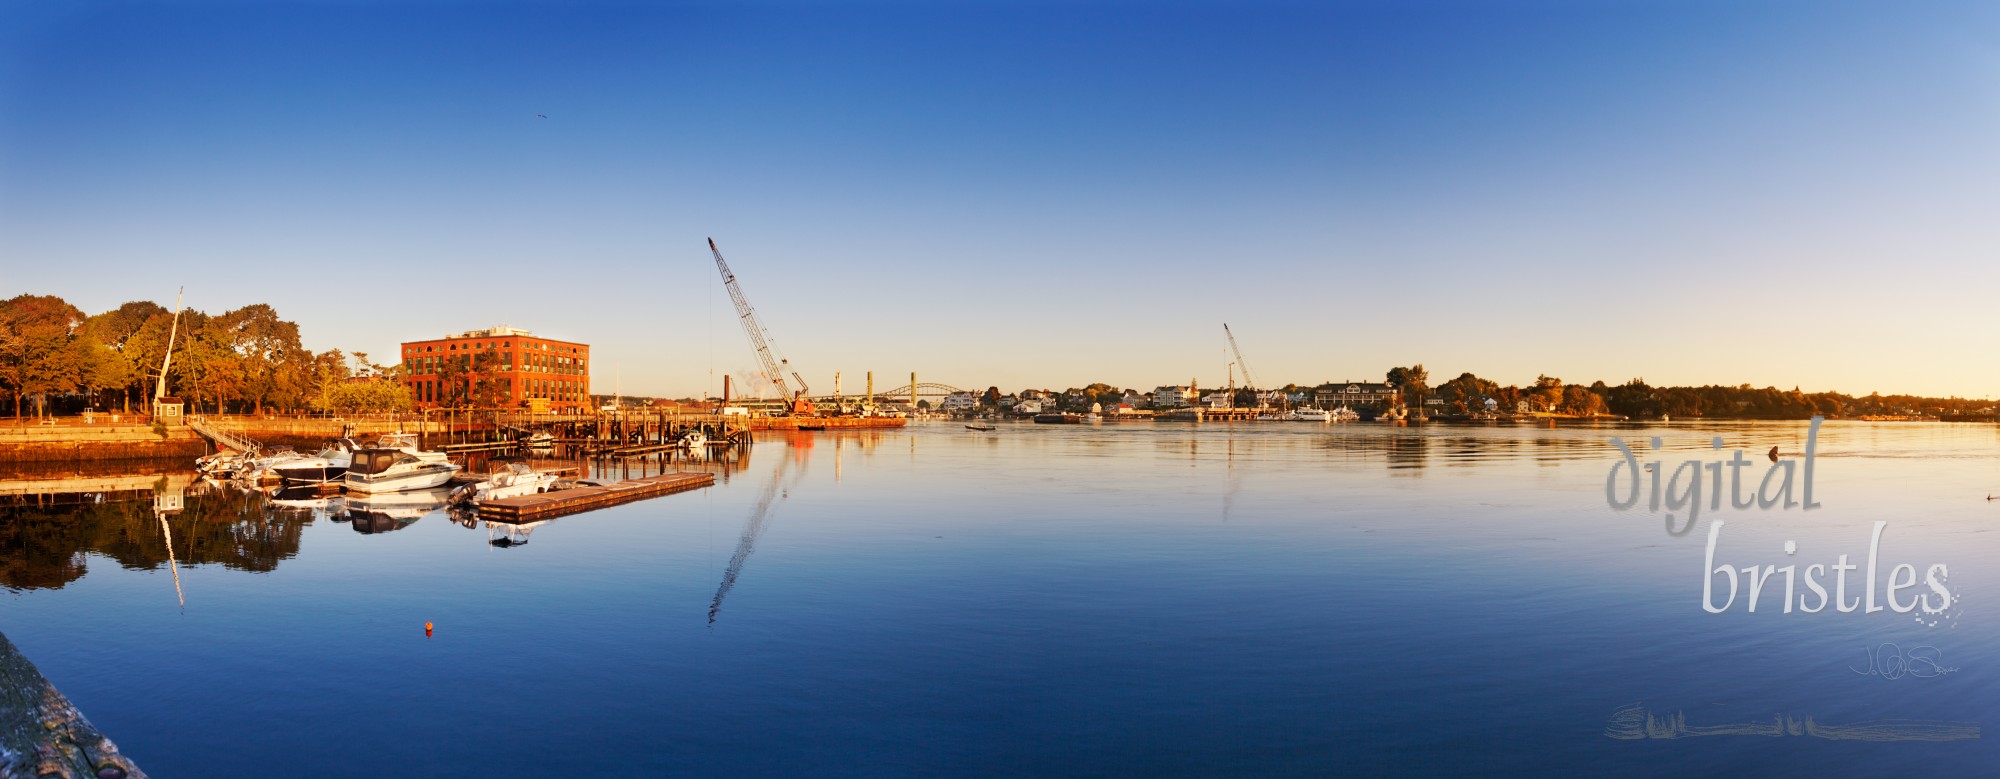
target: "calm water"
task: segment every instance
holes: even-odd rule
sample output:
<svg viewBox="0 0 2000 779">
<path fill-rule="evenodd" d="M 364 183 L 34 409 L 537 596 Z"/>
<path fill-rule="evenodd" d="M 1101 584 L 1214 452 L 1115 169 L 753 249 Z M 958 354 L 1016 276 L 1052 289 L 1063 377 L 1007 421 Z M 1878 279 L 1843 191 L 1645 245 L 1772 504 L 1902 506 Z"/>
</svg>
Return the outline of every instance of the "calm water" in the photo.
<svg viewBox="0 0 2000 779">
<path fill-rule="evenodd" d="M 1715 772 L 1983 775 L 2000 757 L 1989 738 L 1940 742 L 1739 736 L 1624 741 L 1606 736 L 1616 711 L 1635 704 L 1699 727 L 1811 718 L 1821 726 L 1904 720 L 1993 724 L 2000 658 L 1993 612 L 2000 533 L 2000 435 L 1993 426 L 1829 423 L 1820 437 L 1813 510 L 1722 511 L 1717 560 L 1739 566 L 1866 562 L 1873 522 L 1886 519 L 1879 564 L 1949 565 L 1949 587 L 1963 600 L 1933 626 L 1899 613 L 1783 613 L 1782 582 L 1767 584 L 1758 612 L 1701 610 L 1709 511 L 1680 536 L 1656 512 L 1610 510 L 1604 488 L 1620 435 L 1648 459 L 1722 459 L 1709 437 L 1752 453 L 1761 479 L 1766 449 L 1803 450 L 1804 423 L 1575 427 L 1162 425 L 1008 426 L 987 434 L 944 423 L 876 433 L 766 438 L 712 488 L 555 520 L 535 528 L 525 546 L 495 547 L 497 531 L 417 509 L 280 506 L 230 490 L 196 494 L 172 521 L 183 606 L 149 505 L 11 514 L 0 526 L 0 628 L 144 768 L 161 777 L 465 775 L 948 775 L 1711 774 Z M 1866 675 L 1871 648 L 1887 642 L 1940 659 L 1946 675 Z"/>
</svg>

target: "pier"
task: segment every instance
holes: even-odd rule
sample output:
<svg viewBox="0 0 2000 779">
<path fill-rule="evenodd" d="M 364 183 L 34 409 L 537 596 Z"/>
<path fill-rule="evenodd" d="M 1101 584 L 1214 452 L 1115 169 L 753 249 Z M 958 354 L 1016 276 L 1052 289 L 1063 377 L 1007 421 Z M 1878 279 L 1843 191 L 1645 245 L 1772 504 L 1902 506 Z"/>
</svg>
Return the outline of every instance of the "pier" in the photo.
<svg viewBox="0 0 2000 779">
<path fill-rule="evenodd" d="M 478 506 L 479 519 L 499 522 L 524 523 L 711 486 L 715 483 L 715 475 L 707 473 L 678 472 L 626 481 L 599 487 L 580 487 L 519 497 L 485 501 Z"/>
</svg>

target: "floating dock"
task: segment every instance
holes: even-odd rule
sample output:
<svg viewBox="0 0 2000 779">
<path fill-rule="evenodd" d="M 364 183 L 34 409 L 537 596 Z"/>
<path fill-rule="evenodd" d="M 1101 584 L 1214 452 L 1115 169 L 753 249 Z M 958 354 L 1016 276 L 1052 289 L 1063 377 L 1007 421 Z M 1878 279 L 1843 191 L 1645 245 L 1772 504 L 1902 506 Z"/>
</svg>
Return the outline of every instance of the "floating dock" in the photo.
<svg viewBox="0 0 2000 779">
<path fill-rule="evenodd" d="M 478 515 L 483 520 L 518 523 L 534 521 L 711 486 L 715 481 L 714 474 L 680 472 L 625 481 L 599 487 L 580 487 L 519 497 L 485 501 L 478 506 Z"/>
</svg>

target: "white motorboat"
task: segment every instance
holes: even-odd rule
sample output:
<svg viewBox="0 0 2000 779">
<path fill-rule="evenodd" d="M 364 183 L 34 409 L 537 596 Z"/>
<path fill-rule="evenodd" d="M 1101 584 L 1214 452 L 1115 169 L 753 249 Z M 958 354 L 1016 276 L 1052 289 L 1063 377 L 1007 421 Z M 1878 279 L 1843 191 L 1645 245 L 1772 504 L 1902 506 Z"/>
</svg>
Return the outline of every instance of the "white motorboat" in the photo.
<svg viewBox="0 0 2000 779">
<path fill-rule="evenodd" d="M 1323 423 L 1333 421 L 1335 412 L 1313 408 L 1298 408 L 1286 413 L 1284 421 L 1312 422 Z"/>
<path fill-rule="evenodd" d="M 352 452 L 349 466 L 343 477 L 343 484 L 349 492 L 365 494 L 399 492 L 436 488 L 445 485 L 461 467 L 445 461 L 442 453 L 413 452 L 398 448 L 368 447 Z M 436 454 L 435 460 L 421 455 Z"/>
<path fill-rule="evenodd" d="M 553 488 L 558 477 L 553 474 L 536 472 L 523 463 L 510 463 L 506 470 L 493 473 L 485 480 L 460 487 L 451 494 L 453 504 L 478 503 L 491 500 L 516 497 L 546 492 Z"/>
<path fill-rule="evenodd" d="M 317 484 L 341 479 L 349 466 L 353 451 L 357 448 L 352 440 L 341 439 L 312 456 L 288 461 L 274 465 L 270 468 L 271 472 L 281 477 L 289 484 Z"/>
</svg>

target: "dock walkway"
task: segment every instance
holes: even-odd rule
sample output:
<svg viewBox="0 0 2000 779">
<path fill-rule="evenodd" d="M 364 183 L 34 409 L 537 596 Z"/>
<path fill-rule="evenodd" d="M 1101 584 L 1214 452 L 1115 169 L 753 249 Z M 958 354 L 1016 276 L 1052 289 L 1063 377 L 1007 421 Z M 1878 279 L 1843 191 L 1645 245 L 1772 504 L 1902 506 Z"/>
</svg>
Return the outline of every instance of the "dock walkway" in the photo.
<svg viewBox="0 0 2000 779">
<path fill-rule="evenodd" d="M 711 486 L 715 481 L 715 475 L 707 473 L 679 472 L 625 481 L 599 487 L 580 487 L 526 496 L 486 501 L 478 506 L 480 519 L 500 522 L 523 523 Z"/>
</svg>

